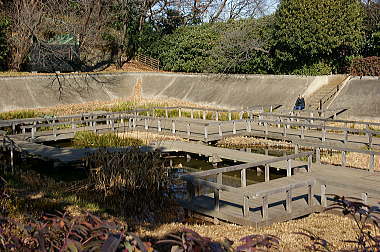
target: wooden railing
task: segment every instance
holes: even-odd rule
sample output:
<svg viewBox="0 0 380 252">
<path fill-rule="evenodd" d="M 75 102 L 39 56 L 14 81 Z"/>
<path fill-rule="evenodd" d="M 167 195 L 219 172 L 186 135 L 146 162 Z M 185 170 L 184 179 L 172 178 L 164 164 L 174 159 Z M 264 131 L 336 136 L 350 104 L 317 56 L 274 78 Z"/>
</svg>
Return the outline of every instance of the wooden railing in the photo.
<svg viewBox="0 0 380 252">
<path fill-rule="evenodd" d="M 317 181 L 313 178 L 309 178 L 305 180 L 297 182 L 291 182 L 281 186 L 275 186 L 268 190 L 262 190 L 256 191 L 244 190 L 247 186 L 246 181 L 246 171 L 248 169 L 260 166 L 265 166 L 265 174 L 266 182 L 269 182 L 269 165 L 272 163 L 276 163 L 282 161 L 286 161 L 287 177 L 291 176 L 291 168 L 292 170 L 291 160 L 302 157 L 308 157 L 307 171 L 311 172 L 311 157 L 314 152 L 306 152 L 293 155 L 286 156 L 258 162 L 250 163 L 228 167 L 214 169 L 206 171 L 196 172 L 181 176 L 181 179 L 187 182 L 188 200 L 191 201 L 195 199 L 195 188 L 198 188 L 198 192 L 202 191 L 199 187 L 211 188 L 214 195 L 214 208 L 218 213 L 221 211 L 220 206 L 220 198 L 222 191 L 229 192 L 235 194 L 237 198 L 241 198 L 243 202 L 242 209 L 243 207 L 242 215 L 243 219 L 249 217 L 249 199 L 261 199 L 262 217 L 261 215 L 263 221 L 268 220 L 269 216 L 269 209 L 268 198 L 273 195 L 286 192 L 285 200 L 286 202 L 286 210 L 287 214 L 292 214 L 292 190 L 307 186 L 307 198 L 308 206 L 312 207 L 313 188 Z M 223 173 L 230 172 L 233 171 L 241 171 L 241 186 L 237 188 L 229 186 L 223 184 Z M 213 175 L 217 175 L 216 183 L 209 181 L 203 178 L 201 178 Z"/>
<path fill-rule="evenodd" d="M 157 59 L 144 55 L 140 53 L 137 53 L 135 57 L 135 61 L 136 60 L 141 63 L 152 68 L 152 69 L 159 70 L 160 70 L 160 61 Z"/>
</svg>

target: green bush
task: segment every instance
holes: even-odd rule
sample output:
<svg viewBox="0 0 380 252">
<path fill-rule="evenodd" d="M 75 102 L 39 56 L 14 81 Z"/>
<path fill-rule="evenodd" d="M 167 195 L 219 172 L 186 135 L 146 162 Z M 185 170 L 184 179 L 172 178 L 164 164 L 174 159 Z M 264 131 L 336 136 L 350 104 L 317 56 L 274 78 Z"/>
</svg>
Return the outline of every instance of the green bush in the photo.
<svg viewBox="0 0 380 252">
<path fill-rule="evenodd" d="M 29 110 L 22 110 L 18 111 L 4 112 L 0 113 L 0 119 L 4 120 L 19 119 L 30 118 L 39 117 L 43 116 L 43 113 L 37 111 Z"/>
<path fill-rule="evenodd" d="M 351 75 L 356 76 L 380 76 L 380 57 L 374 56 L 370 57 L 362 58 L 357 58 L 352 61 L 350 69 Z"/>
<path fill-rule="evenodd" d="M 304 65 L 302 68 L 294 70 L 291 74 L 298 75 L 314 76 L 319 75 L 327 75 L 331 74 L 332 70 L 331 66 L 328 64 L 322 62 L 318 62 L 309 66 L 310 65 Z"/>
</svg>

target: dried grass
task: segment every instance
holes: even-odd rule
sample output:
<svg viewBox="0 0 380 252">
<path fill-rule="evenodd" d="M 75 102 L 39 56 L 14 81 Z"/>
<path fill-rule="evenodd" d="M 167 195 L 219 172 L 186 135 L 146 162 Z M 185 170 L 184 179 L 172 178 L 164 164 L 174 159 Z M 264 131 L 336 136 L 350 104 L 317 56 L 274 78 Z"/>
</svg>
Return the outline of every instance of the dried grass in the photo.
<svg viewBox="0 0 380 252">
<path fill-rule="evenodd" d="M 283 148 L 292 149 L 295 147 L 291 143 L 279 141 L 267 140 L 253 137 L 243 136 L 238 136 L 234 137 L 228 137 L 218 141 L 217 145 L 221 147 L 228 147 L 233 148 L 246 147 L 246 148 L 259 146 L 260 147 L 272 147 Z"/>
<path fill-rule="evenodd" d="M 149 144 L 153 142 L 172 141 L 189 141 L 180 137 L 168 135 L 162 135 L 154 133 L 149 132 L 131 131 L 133 132 L 118 133 L 118 136 L 124 138 L 130 138 L 142 140 L 145 145 Z"/>
<path fill-rule="evenodd" d="M 355 233 L 355 225 L 353 220 L 348 217 L 344 217 L 326 213 L 320 214 L 313 214 L 305 218 L 272 225 L 268 227 L 258 228 L 223 223 L 219 225 L 205 224 L 185 224 L 173 223 L 161 225 L 152 229 L 141 227 L 138 231 L 139 235 L 143 236 L 162 237 L 166 233 L 179 230 L 183 228 L 188 228 L 193 230 L 204 236 L 220 241 L 226 238 L 234 241 L 234 248 L 240 244 L 239 239 L 245 236 L 253 234 L 269 234 L 277 236 L 281 239 L 280 246 L 280 251 L 305 251 L 305 246 L 310 244 L 308 238 L 303 236 L 294 234 L 294 232 L 301 232 L 307 230 L 321 237 L 335 245 L 334 250 L 346 249 L 350 246 L 342 240 L 352 240 L 356 238 Z"/>
<path fill-rule="evenodd" d="M 363 169 L 368 169 L 369 165 L 370 158 L 369 155 L 358 153 L 352 153 L 352 152 L 346 154 L 346 166 Z M 325 163 L 336 165 L 341 165 L 342 161 L 342 155 L 339 153 L 334 153 L 330 155 L 322 155 L 321 157 L 321 161 Z M 375 170 L 380 171 L 380 158 L 379 156 L 375 156 Z"/>
</svg>

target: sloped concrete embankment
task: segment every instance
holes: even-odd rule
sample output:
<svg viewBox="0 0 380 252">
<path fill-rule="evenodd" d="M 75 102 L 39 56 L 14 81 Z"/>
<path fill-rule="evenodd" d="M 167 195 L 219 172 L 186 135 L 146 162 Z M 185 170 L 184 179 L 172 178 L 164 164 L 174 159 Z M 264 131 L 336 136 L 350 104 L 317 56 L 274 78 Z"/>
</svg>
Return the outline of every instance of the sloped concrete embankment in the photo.
<svg viewBox="0 0 380 252">
<path fill-rule="evenodd" d="M 349 109 L 340 116 L 342 118 L 352 119 L 375 120 L 380 120 L 380 77 L 354 77 L 347 83 L 337 96 L 329 107 L 330 108 L 347 108 Z"/>
<path fill-rule="evenodd" d="M 123 73 L 121 74 L 97 74 L 87 75 L 83 74 L 59 76 L 53 75 L 18 77 L 0 77 L 0 111 L 6 111 L 20 109 L 36 108 L 54 106 L 61 104 L 80 103 L 92 101 L 103 101 L 127 98 L 134 95 L 135 87 L 140 86 L 142 96 L 148 98 L 175 98 L 199 104 L 209 105 L 227 108 L 242 108 L 253 105 L 282 104 L 285 109 L 291 109 L 299 94 L 307 95 L 322 86 L 327 84 L 333 78 L 338 76 L 303 77 L 303 76 L 237 75 L 222 76 L 216 75 L 188 74 L 156 73 Z"/>
</svg>

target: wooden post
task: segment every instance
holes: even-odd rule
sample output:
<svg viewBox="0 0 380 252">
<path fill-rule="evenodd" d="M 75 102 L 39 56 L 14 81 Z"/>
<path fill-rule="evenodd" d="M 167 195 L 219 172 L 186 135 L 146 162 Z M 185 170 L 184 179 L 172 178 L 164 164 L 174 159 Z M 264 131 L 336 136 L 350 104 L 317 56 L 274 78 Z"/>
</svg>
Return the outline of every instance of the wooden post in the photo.
<svg viewBox="0 0 380 252">
<path fill-rule="evenodd" d="M 304 126 L 301 126 L 301 139 L 304 139 L 305 138 L 304 133 Z"/>
<path fill-rule="evenodd" d="M 233 134 L 236 134 L 236 124 L 234 120 L 233 123 Z"/>
<path fill-rule="evenodd" d="M 175 122 L 176 121 L 172 120 L 172 132 L 174 135 L 176 131 L 175 126 Z"/>
<path fill-rule="evenodd" d="M 316 149 L 316 162 L 317 164 L 321 164 L 321 162 L 320 149 L 318 146 Z"/>
<path fill-rule="evenodd" d="M 191 119 L 195 118 L 194 117 L 194 112 L 192 108 L 191 110 Z"/>
<path fill-rule="evenodd" d="M 248 133 L 249 131 L 249 134 L 252 130 L 251 126 L 251 122 L 252 121 L 248 120 L 246 122 L 246 129 Z"/>
<path fill-rule="evenodd" d="M 178 113 L 180 118 L 182 117 L 182 111 L 180 106 L 178 109 Z"/>
<path fill-rule="evenodd" d="M 291 214 L 292 210 L 291 206 L 292 200 L 292 192 L 291 188 L 290 188 L 286 190 L 286 210 L 288 214 Z"/>
<path fill-rule="evenodd" d="M 270 180 L 270 173 L 269 164 L 265 164 L 265 182 L 269 182 Z"/>
<path fill-rule="evenodd" d="M 222 138 L 223 135 L 221 127 L 221 125 L 219 122 L 218 126 L 218 130 L 219 136 L 221 136 Z"/>
<path fill-rule="evenodd" d="M 298 154 L 299 152 L 299 145 L 297 144 L 295 144 L 295 154 Z"/>
<path fill-rule="evenodd" d="M 361 196 L 363 203 L 363 204 L 367 205 L 368 203 L 368 197 L 367 193 L 362 193 Z"/>
<path fill-rule="evenodd" d="M 246 169 L 242 169 L 241 172 L 241 187 L 245 187 L 247 186 L 246 175 Z"/>
<path fill-rule="evenodd" d="M 133 121 L 133 128 L 135 129 L 137 125 L 136 126 L 137 120 L 136 116 L 135 118 L 134 116 L 132 123 Z"/>
<path fill-rule="evenodd" d="M 190 201 L 194 199 L 195 197 L 195 189 L 193 183 L 191 181 L 187 181 L 187 188 L 188 194 L 188 198 Z"/>
<path fill-rule="evenodd" d="M 287 127 L 284 123 L 284 128 L 283 137 L 285 138 L 287 135 Z"/>
<path fill-rule="evenodd" d="M 206 111 L 205 110 L 201 111 L 203 112 L 203 120 L 206 120 Z"/>
<path fill-rule="evenodd" d="M 218 111 L 216 111 L 215 120 L 218 121 L 219 119 L 219 115 Z"/>
<path fill-rule="evenodd" d="M 321 188 L 321 206 L 323 207 L 327 207 L 327 203 L 326 192 L 326 185 L 323 185 L 322 183 Z"/>
<path fill-rule="evenodd" d="M 248 197 L 247 195 L 243 195 L 243 215 L 244 217 L 248 217 L 249 215 L 249 210 Z"/>
<path fill-rule="evenodd" d="M 165 108 L 165 117 L 168 118 L 169 117 L 168 114 L 168 110 L 169 109 Z"/>
<path fill-rule="evenodd" d="M 370 173 L 374 173 L 375 165 L 375 155 L 376 154 L 372 153 L 370 155 L 369 167 L 369 171 Z"/>
<path fill-rule="evenodd" d="M 344 144 L 347 144 L 348 140 L 348 131 L 346 130 L 344 130 Z"/>
<path fill-rule="evenodd" d="M 308 158 L 307 172 L 311 172 L 312 168 L 312 155 L 309 155 Z"/>
<path fill-rule="evenodd" d="M 267 220 L 268 218 L 268 196 L 264 196 L 263 198 L 262 196 L 262 216 L 263 220 Z"/>
<path fill-rule="evenodd" d="M 214 194 L 214 207 L 217 212 L 221 211 L 220 210 L 220 189 L 215 189 Z"/>
<path fill-rule="evenodd" d="M 270 113 L 274 112 L 273 111 L 273 106 L 271 104 L 270 109 Z"/>
<path fill-rule="evenodd" d="M 32 140 L 35 139 L 35 135 L 36 129 L 34 125 L 33 126 L 31 130 L 31 136 Z"/>
<path fill-rule="evenodd" d="M 187 123 L 186 127 L 187 125 L 187 134 L 189 137 L 191 133 L 190 132 L 190 123 Z"/>
<path fill-rule="evenodd" d="M 346 167 L 346 151 L 342 151 L 342 167 Z"/>
<path fill-rule="evenodd" d="M 368 144 L 369 148 L 372 148 L 373 142 L 372 144 L 373 140 L 372 137 L 372 133 L 370 132 L 368 132 Z"/>
<path fill-rule="evenodd" d="M 218 173 L 217 176 L 217 183 L 218 185 L 222 185 L 223 183 L 223 174 L 222 173 Z"/>
<path fill-rule="evenodd" d="M 267 137 L 268 133 L 268 126 L 267 122 L 264 122 L 265 130 L 265 134 Z"/>
<path fill-rule="evenodd" d="M 144 121 L 144 126 L 145 130 L 148 130 L 148 125 L 147 118 L 145 118 Z"/>
<path fill-rule="evenodd" d="M 230 122 L 232 119 L 232 113 L 230 112 L 228 112 L 228 118 Z"/>
<path fill-rule="evenodd" d="M 312 190 L 312 185 L 308 185 L 308 195 L 307 200 L 308 198 L 308 204 L 310 208 L 312 205 L 312 199 L 313 195 Z"/>
<path fill-rule="evenodd" d="M 323 126 L 322 131 L 322 142 L 325 142 L 326 140 L 326 130 L 325 126 Z"/>
<path fill-rule="evenodd" d="M 204 136 L 206 140 L 208 137 L 207 125 L 205 125 L 204 128 Z"/>
<path fill-rule="evenodd" d="M 239 117 L 241 121 L 243 119 L 243 115 L 244 111 L 240 111 L 242 112 L 239 112 Z"/>
<path fill-rule="evenodd" d="M 158 132 L 161 132 L 162 131 L 161 126 L 161 121 L 160 118 L 157 122 Z"/>
<path fill-rule="evenodd" d="M 291 163 L 292 159 L 288 159 L 287 162 L 287 168 L 286 166 L 287 172 L 287 177 L 290 177 L 291 175 L 291 170 L 292 166 Z"/>
</svg>

